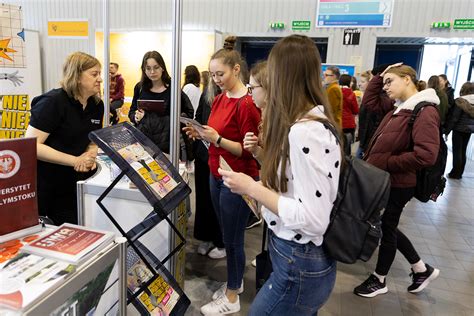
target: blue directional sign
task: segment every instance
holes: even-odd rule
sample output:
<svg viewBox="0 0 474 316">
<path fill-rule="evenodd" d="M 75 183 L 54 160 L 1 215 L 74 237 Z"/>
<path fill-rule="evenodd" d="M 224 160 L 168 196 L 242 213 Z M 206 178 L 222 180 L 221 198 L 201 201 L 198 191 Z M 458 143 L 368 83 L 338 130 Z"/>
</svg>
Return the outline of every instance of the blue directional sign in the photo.
<svg viewBox="0 0 474 316">
<path fill-rule="evenodd" d="M 347 74 L 351 76 L 354 76 L 355 74 L 355 65 L 339 64 L 322 64 L 322 73 L 330 66 L 334 66 L 339 68 L 340 74 Z"/>
<path fill-rule="evenodd" d="M 347 27 L 351 26 L 358 27 L 391 27 L 394 0 L 318 0 L 318 10 L 316 16 L 316 27 Z"/>
</svg>

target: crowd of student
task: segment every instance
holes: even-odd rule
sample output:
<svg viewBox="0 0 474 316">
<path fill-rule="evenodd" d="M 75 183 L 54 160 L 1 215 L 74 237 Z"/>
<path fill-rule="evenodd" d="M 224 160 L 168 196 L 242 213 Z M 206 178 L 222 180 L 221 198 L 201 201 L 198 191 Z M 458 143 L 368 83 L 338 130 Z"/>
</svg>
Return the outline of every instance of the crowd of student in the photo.
<svg viewBox="0 0 474 316">
<path fill-rule="evenodd" d="M 466 161 L 466 147 L 474 127 L 474 83 L 464 83 L 457 99 L 445 75 L 431 77 L 424 91 L 414 69 L 404 64 L 384 65 L 362 73 L 357 86 L 355 78 L 341 73 L 337 67 L 329 67 L 323 72 L 319 53 L 313 41 L 306 36 L 292 35 L 278 41 L 272 49 L 267 61 L 259 63 L 251 69 L 248 82 L 246 64 L 234 47 L 235 38 L 228 38 L 223 48 L 211 56 L 208 73 L 204 72 L 202 78 L 196 66 L 185 67 L 185 83 L 181 97 L 181 115 L 195 119 L 205 127 L 197 131 L 191 126 L 183 127 L 182 138 L 187 159 L 194 158 L 196 205 L 194 237 L 202 242 L 196 252 L 215 258 L 226 258 L 227 280 L 212 296 L 212 301 L 201 307 L 202 314 L 229 314 L 240 310 L 239 294 L 244 291 L 243 278 L 245 264 L 244 237 L 251 211 L 241 195 L 246 195 L 262 204 L 261 213 L 269 229 L 268 245 L 273 271 L 251 305 L 249 315 L 315 315 L 331 294 L 336 279 L 336 261 L 327 254 L 322 245 L 336 193 L 344 154 L 351 155 L 351 143 L 360 140 L 356 156 L 389 173 L 391 178 L 390 197 L 382 219 L 382 237 L 375 270 L 371 276 L 353 290 L 356 295 L 371 297 L 388 292 L 386 278 L 398 249 L 405 257 L 412 267 L 412 281 L 406 290 L 412 293 L 420 292 L 439 275 L 439 270 L 423 262 L 407 236 L 400 231 L 398 224 L 405 204 L 413 198 L 417 170 L 433 164 L 440 145 L 439 133 L 453 133 L 453 167 L 448 176 L 454 179 L 461 179 Z M 99 97 L 101 80 L 100 62 L 93 57 L 79 52 L 69 56 L 64 66 L 61 86 L 33 100 L 27 136 L 36 136 L 38 143 L 38 196 L 41 215 L 48 216 L 56 223 L 77 222 L 75 183 L 94 169 L 97 149 L 86 136 L 91 131 L 102 127 L 103 104 Z M 136 84 L 129 114 L 130 121 L 164 152 L 169 152 L 171 79 L 161 54 L 153 50 L 144 55 L 141 66 L 141 81 Z M 164 113 L 148 112 L 138 108 L 139 99 L 166 101 Z M 435 105 L 423 108 L 411 128 L 409 122 L 413 109 L 423 101 Z M 332 124 L 346 140 L 342 145 L 323 123 Z M 220 169 L 222 157 L 234 171 Z M 119 105 L 111 94 L 111 108 L 115 111 Z M 118 65 L 112 63 L 111 76 L 116 76 Z M 202 94 L 199 88 L 201 82 L 204 86 Z M 208 149 L 200 139 L 210 144 Z"/>
</svg>

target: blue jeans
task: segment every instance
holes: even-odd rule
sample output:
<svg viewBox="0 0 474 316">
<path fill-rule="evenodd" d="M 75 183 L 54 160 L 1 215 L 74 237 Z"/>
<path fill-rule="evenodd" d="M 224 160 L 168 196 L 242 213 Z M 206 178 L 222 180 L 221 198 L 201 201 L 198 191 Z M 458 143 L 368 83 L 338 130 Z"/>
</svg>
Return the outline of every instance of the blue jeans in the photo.
<svg viewBox="0 0 474 316">
<path fill-rule="evenodd" d="M 223 180 L 217 179 L 212 175 L 210 175 L 210 192 L 213 205 L 217 215 L 218 220 L 221 230 L 226 252 L 227 266 L 227 288 L 231 290 L 236 290 L 240 288 L 243 277 L 245 265 L 244 236 L 246 226 L 251 210 L 240 195 L 232 193 L 223 183 Z"/>
<path fill-rule="evenodd" d="M 269 239 L 268 246 L 272 262 L 273 271 L 270 277 L 260 290 L 250 308 L 249 315 L 253 316 L 268 315 L 316 315 L 321 306 L 327 301 L 335 284 L 336 274 L 336 262 L 326 254 L 321 245 L 317 246 L 310 242 L 306 244 L 300 244 L 278 238 L 275 234 L 269 231 Z"/>
</svg>

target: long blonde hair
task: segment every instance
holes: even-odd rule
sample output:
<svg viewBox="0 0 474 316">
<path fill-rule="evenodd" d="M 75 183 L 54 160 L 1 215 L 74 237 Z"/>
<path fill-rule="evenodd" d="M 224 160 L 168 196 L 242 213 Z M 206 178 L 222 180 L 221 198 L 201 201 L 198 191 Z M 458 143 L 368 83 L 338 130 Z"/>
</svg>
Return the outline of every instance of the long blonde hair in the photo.
<svg viewBox="0 0 474 316">
<path fill-rule="evenodd" d="M 65 90 L 69 97 L 75 98 L 77 99 L 80 95 L 80 77 L 83 72 L 96 66 L 101 66 L 101 65 L 98 59 L 90 55 L 83 52 L 74 52 L 67 57 L 65 62 L 63 66 L 63 77 L 60 83 L 61 87 Z M 98 102 L 100 98 L 96 97 L 96 102 Z"/>
<path fill-rule="evenodd" d="M 321 71 L 321 62 L 320 55 L 314 42 L 306 36 L 298 35 L 291 35 L 278 41 L 272 49 L 268 59 L 268 94 L 269 98 L 263 124 L 264 134 L 264 155 L 261 173 L 263 184 L 267 187 L 271 188 L 278 192 L 287 192 L 286 165 L 289 158 L 289 146 L 288 135 L 291 127 L 294 122 L 306 115 L 314 106 L 320 105 L 324 106 L 324 112 L 329 122 L 336 126 L 329 107 L 326 93 L 322 86 Z M 310 118 L 321 121 L 322 119 L 315 117 Z M 277 175 L 280 166 L 280 176 Z"/>
</svg>

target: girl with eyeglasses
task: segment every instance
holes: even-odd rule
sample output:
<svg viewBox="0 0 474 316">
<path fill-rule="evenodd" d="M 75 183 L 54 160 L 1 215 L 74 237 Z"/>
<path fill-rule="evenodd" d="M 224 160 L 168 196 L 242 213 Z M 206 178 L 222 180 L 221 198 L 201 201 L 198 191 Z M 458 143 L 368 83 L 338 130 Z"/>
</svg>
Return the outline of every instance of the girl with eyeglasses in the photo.
<svg viewBox="0 0 474 316">
<path fill-rule="evenodd" d="M 159 149 L 165 153 L 169 154 L 170 146 L 170 112 L 172 105 L 170 101 L 171 85 L 171 78 L 167 71 L 164 60 L 160 53 L 156 51 L 150 51 L 144 54 L 141 66 L 141 70 L 142 74 L 140 82 L 135 85 L 134 90 L 134 94 L 129 114 L 130 121 L 159 147 Z M 138 100 L 164 100 L 164 112 L 154 112 L 138 109 Z M 181 115 L 189 118 L 193 118 L 194 112 L 193 106 L 185 93 L 181 92 Z"/>
<path fill-rule="evenodd" d="M 243 139 L 246 133 L 251 132 L 258 136 L 258 126 L 260 122 L 260 112 L 248 94 L 248 90 L 240 78 L 242 59 L 239 53 L 232 49 L 237 38 L 231 37 L 226 39 L 224 47 L 212 55 L 209 65 L 210 75 L 214 81 L 224 92 L 216 97 L 213 102 L 210 116 L 204 130 L 199 133 L 190 126 L 184 128 L 190 137 L 203 139 L 211 143 L 209 148 L 210 186 L 211 197 L 222 231 L 227 263 L 227 282 L 214 293 L 211 302 L 201 307 L 201 312 L 205 315 L 220 315 L 238 312 L 240 308 L 239 294 L 243 292 L 243 277 L 245 265 L 244 240 L 245 228 L 251 211 L 240 195 L 231 192 L 223 183 L 221 176 L 218 171 L 221 156 L 233 170 L 244 173 L 252 178 L 257 179 L 259 175 L 257 164 L 250 152 L 243 149 Z"/>
<path fill-rule="evenodd" d="M 262 182 L 258 182 L 242 173 L 219 170 L 226 186 L 236 193 L 248 195 L 263 204 L 262 214 L 269 228 L 269 237 L 268 246 L 272 262 L 273 272 L 258 293 L 250 308 L 249 315 L 315 315 L 328 298 L 335 284 L 336 272 L 336 263 L 326 252 L 322 246 L 323 237 L 328 225 L 333 202 L 337 194 L 342 153 L 342 149 L 335 136 L 323 123 L 328 122 L 336 127 L 321 79 L 321 62 L 319 53 L 313 41 L 308 36 L 292 35 L 279 40 L 272 49 L 268 59 L 268 100 L 263 119 L 263 163 L 261 172 Z"/>
<path fill-rule="evenodd" d="M 440 101 L 434 89 L 427 89 L 419 92 L 415 71 L 412 67 L 400 63 L 389 66 L 381 75 L 383 82 L 383 88 L 391 99 L 396 101 L 395 109 L 386 114 L 372 138 L 364 158 L 367 162 L 390 173 L 391 179 L 391 189 L 389 199 L 382 218 L 382 237 L 375 270 L 363 283 L 354 289 L 355 294 L 364 297 L 374 297 L 388 292 L 386 278 L 398 249 L 411 265 L 412 284 L 406 290 L 411 293 L 417 293 L 421 291 L 432 281 L 437 278 L 440 271 L 424 263 L 408 238 L 398 227 L 401 214 L 406 204 L 413 198 L 415 191 L 417 170 L 433 165 L 437 159 L 440 143 L 440 117 L 437 107 Z M 424 101 L 435 106 L 426 106 L 421 109 L 410 129 L 409 124 L 412 114 L 416 106 Z M 369 110 L 373 111 L 370 104 L 367 104 Z"/>
</svg>

